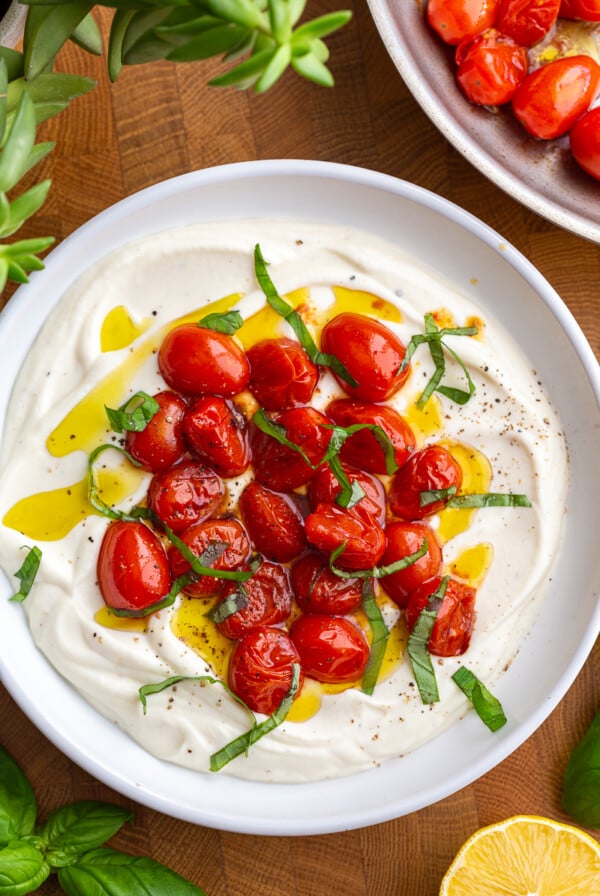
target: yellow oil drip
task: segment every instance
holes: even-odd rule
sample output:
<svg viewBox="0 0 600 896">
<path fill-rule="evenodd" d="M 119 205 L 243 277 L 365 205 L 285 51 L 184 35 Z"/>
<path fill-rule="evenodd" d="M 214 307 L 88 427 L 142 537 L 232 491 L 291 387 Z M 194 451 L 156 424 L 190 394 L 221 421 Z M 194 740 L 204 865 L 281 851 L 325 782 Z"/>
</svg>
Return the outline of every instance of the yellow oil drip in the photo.
<svg viewBox="0 0 600 896">
<path fill-rule="evenodd" d="M 56 541 L 64 537 L 81 521 L 92 514 L 98 514 L 88 500 L 88 486 L 87 477 L 69 486 L 31 495 L 20 500 L 8 510 L 3 519 L 3 524 L 36 541 Z M 145 474 L 125 461 L 112 468 L 100 468 L 96 473 L 96 481 L 102 501 L 110 505 L 117 505 L 138 488 Z"/>
<path fill-rule="evenodd" d="M 328 307 L 323 323 L 344 312 L 352 312 L 371 315 L 380 319 L 395 322 L 402 322 L 402 315 L 396 305 L 370 292 L 355 290 L 340 286 L 334 286 L 333 291 L 335 299 L 333 304 Z"/>
<path fill-rule="evenodd" d="M 286 720 L 297 723 L 306 721 L 318 713 L 322 704 L 322 697 L 324 690 L 324 685 L 310 678 L 305 678 L 303 683 L 302 690 L 294 701 L 291 708 L 286 717 Z"/>
<path fill-rule="evenodd" d="M 460 464 L 463 474 L 461 493 L 479 493 L 489 491 L 492 477 L 491 464 L 485 455 L 473 447 L 463 443 L 443 440 L 439 443 L 448 449 L 456 461 Z M 443 544 L 469 528 L 475 509 L 446 508 L 440 514 L 440 524 L 437 533 L 439 540 Z"/>
<path fill-rule="evenodd" d="M 171 627 L 174 634 L 190 648 L 196 652 L 213 670 L 215 677 L 227 682 L 229 658 L 233 649 L 234 642 L 220 634 L 216 626 L 206 615 L 219 598 L 209 600 L 184 597 L 171 619 Z"/>
<path fill-rule="evenodd" d="M 126 347 L 132 343 L 147 330 L 151 323 L 151 319 L 145 318 L 138 323 L 134 322 L 125 306 L 121 305 L 115 307 L 108 312 L 102 324 L 100 332 L 100 347 L 102 352 L 108 352 L 118 350 Z"/>
<path fill-rule="evenodd" d="M 415 402 L 411 403 L 402 415 L 410 426 L 415 435 L 418 445 L 422 444 L 426 439 L 430 438 L 443 428 L 441 404 L 437 396 L 432 395 L 427 402 L 424 408 L 420 409 Z"/>
<path fill-rule="evenodd" d="M 137 617 L 123 617 L 115 614 L 107 607 L 103 607 L 94 614 L 94 620 L 100 625 L 107 629 L 130 632 L 145 633 L 148 628 L 148 621 L 147 617 L 135 618 Z"/>
<path fill-rule="evenodd" d="M 473 587 L 478 588 L 484 581 L 493 561 L 493 546 L 488 543 L 480 543 L 464 549 L 449 566 L 450 574 L 466 582 Z"/>
<path fill-rule="evenodd" d="M 236 336 L 242 346 L 246 350 L 258 342 L 267 339 L 272 339 L 281 337 L 284 325 L 284 320 L 270 305 L 266 304 L 245 320 L 243 326 L 236 332 Z M 304 305 L 308 305 L 310 301 L 310 291 L 306 288 L 301 288 L 285 295 L 285 299 L 295 310 Z"/>
</svg>

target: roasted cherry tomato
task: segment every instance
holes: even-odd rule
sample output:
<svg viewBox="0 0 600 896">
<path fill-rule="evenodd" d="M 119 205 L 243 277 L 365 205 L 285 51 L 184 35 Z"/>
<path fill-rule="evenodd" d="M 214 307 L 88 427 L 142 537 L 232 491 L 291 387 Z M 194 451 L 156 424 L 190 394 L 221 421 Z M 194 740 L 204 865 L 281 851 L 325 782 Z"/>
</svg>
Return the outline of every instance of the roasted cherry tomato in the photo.
<svg viewBox="0 0 600 896">
<path fill-rule="evenodd" d="M 492 26 L 496 16 L 499 0 L 429 0 L 427 7 L 427 20 L 436 33 L 448 44 L 455 45 Z"/>
<path fill-rule="evenodd" d="M 278 492 L 291 491 L 307 483 L 315 474 L 316 470 L 304 461 L 300 454 L 260 430 L 255 426 L 251 426 L 251 444 L 255 477 L 262 484 Z M 324 456 L 332 436 L 331 428 L 332 420 L 312 407 L 290 408 L 274 415 L 272 419 L 285 429 L 288 440 L 301 447 L 311 464 L 318 467 Z"/>
<path fill-rule="evenodd" d="M 380 525 L 384 524 L 386 516 L 386 494 L 382 483 L 376 476 L 346 464 L 341 465 L 350 483 L 356 483 L 362 488 L 364 495 L 359 502 L 363 510 L 367 511 Z M 328 465 L 321 468 L 308 484 L 307 491 L 311 507 L 314 511 L 318 504 L 325 503 L 334 504 L 341 491 L 341 487 L 336 476 Z"/>
<path fill-rule="evenodd" d="M 193 455 L 212 466 L 221 476 L 228 478 L 239 475 L 247 469 L 251 459 L 246 420 L 244 416 L 231 401 L 217 396 L 205 396 L 195 400 L 186 411 L 183 420 L 183 431 L 188 448 Z"/>
<path fill-rule="evenodd" d="M 229 687 L 253 711 L 271 715 L 278 707 L 289 691 L 292 683 L 294 663 L 300 665 L 300 659 L 297 651 L 287 632 L 278 628 L 262 627 L 250 631 L 239 640 L 230 658 L 228 676 Z M 303 672 L 300 668 L 300 680 L 299 693 L 303 680 Z"/>
<path fill-rule="evenodd" d="M 469 101 L 477 105 L 496 106 L 509 102 L 528 71 L 528 59 L 527 50 L 493 27 L 458 45 L 456 56 L 456 78 L 463 92 Z"/>
<path fill-rule="evenodd" d="M 217 559 L 207 565 L 219 570 L 238 570 L 248 561 L 251 551 L 250 541 L 242 525 L 236 519 L 212 519 L 194 525 L 181 534 L 181 540 L 198 558 L 210 547 L 216 544 L 228 545 Z M 208 574 L 202 576 L 182 589 L 189 597 L 202 598 L 222 593 L 228 581 Z M 168 558 L 174 579 L 190 571 L 190 565 L 175 546 L 171 546 L 168 552 Z"/>
<path fill-rule="evenodd" d="M 244 390 L 248 385 L 250 374 L 250 366 L 245 354 L 231 336 L 192 323 L 178 325 L 167 334 L 160 347 L 158 354 L 158 364 L 160 372 L 167 383 L 171 388 L 188 395 L 199 395 L 204 394 L 230 397 Z"/>
<path fill-rule="evenodd" d="M 575 159 L 581 168 L 593 177 L 600 180 L 600 107 L 595 107 L 582 116 L 575 124 L 569 133 L 570 148 Z"/>
<path fill-rule="evenodd" d="M 350 399 L 336 399 L 327 406 L 327 414 L 338 426 L 347 427 L 357 424 L 374 424 L 380 427 L 388 437 L 394 447 L 394 458 L 398 467 L 402 467 L 406 462 L 415 445 L 415 436 L 409 425 L 395 409 L 387 405 L 368 404 Z M 344 462 L 372 473 L 386 474 L 386 463 L 384 451 L 371 430 L 365 429 L 352 434 L 345 442 L 340 452 L 340 456 Z"/>
<path fill-rule="evenodd" d="M 164 524 L 178 534 L 193 524 L 207 519 L 215 513 L 225 494 L 224 484 L 212 468 L 194 460 L 184 460 L 165 471 L 154 475 L 148 490 L 148 506 Z"/>
<path fill-rule="evenodd" d="M 332 504 L 321 504 L 305 519 L 305 527 L 308 540 L 323 553 L 330 554 L 344 543 L 345 547 L 337 560 L 337 566 L 347 570 L 364 570 L 375 566 L 382 557 L 385 547 L 385 536 L 382 528 L 367 511 L 362 510 L 360 503 L 348 509 Z"/>
<path fill-rule="evenodd" d="M 274 625 L 284 622 L 290 614 L 292 603 L 292 593 L 287 570 L 280 565 L 264 560 L 251 578 L 243 582 L 243 605 L 217 624 L 218 631 L 232 639 L 238 639 L 252 629 L 265 625 Z M 240 586 L 234 582 L 228 582 L 223 591 L 220 606 L 224 607 L 229 598 L 235 602 L 235 596 L 240 593 Z"/>
<path fill-rule="evenodd" d="M 172 580 L 166 554 L 161 542 L 152 530 L 141 522 L 116 521 L 110 523 L 103 537 L 97 561 L 97 574 L 100 591 L 107 606 L 126 615 L 135 616 L 144 615 L 170 591 Z"/>
<path fill-rule="evenodd" d="M 562 0 L 559 15 L 562 17 L 572 19 L 579 19 L 587 21 L 600 21 L 600 0 Z"/>
<path fill-rule="evenodd" d="M 455 488 L 455 494 L 459 491 L 462 484 L 462 468 L 447 449 L 440 445 L 432 445 L 415 453 L 403 467 L 394 474 L 391 483 L 388 498 L 390 508 L 393 514 L 407 521 L 418 520 L 436 513 L 446 505 L 447 498 L 438 500 L 422 505 L 420 496 L 424 492 Z"/>
<path fill-rule="evenodd" d="M 299 608 L 305 613 L 314 613 L 336 615 L 345 615 L 352 612 L 360 605 L 362 598 L 362 579 L 340 577 L 331 571 L 327 560 L 323 555 L 315 552 L 309 552 L 296 560 L 292 565 L 290 571 L 291 585 Z"/>
<path fill-rule="evenodd" d="M 285 338 L 263 340 L 247 350 L 247 357 L 251 366 L 249 389 L 262 407 L 269 411 L 276 411 L 309 403 L 319 378 L 319 369 L 311 361 L 299 342 Z"/>
<path fill-rule="evenodd" d="M 386 566 L 417 552 L 426 541 L 428 551 L 410 566 L 384 577 L 379 580 L 384 590 L 401 608 L 405 607 L 410 593 L 425 581 L 435 576 L 440 572 L 442 564 L 442 550 L 434 532 L 427 524 L 420 522 L 401 522 L 397 521 L 389 524 L 386 529 L 386 546 L 381 565 Z"/>
<path fill-rule="evenodd" d="M 401 340 L 387 327 L 375 319 L 353 312 L 344 312 L 331 319 L 323 329 L 321 339 L 322 351 L 335 355 L 340 360 L 357 383 L 356 387 L 349 386 L 341 377 L 336 377 L 340 385 L 346 393 L 357 399 L 368 402 L 385 401 L 395 394 L 405 382 L 409 373 L 409 366 L 401 374 L 399 370 L 405 356 L 405 347 Z"/>
<path fill-rule="evenodd" d="M 369 657 L 369 646 L 366 638 L 361 629 L 347 618 L 339 616 L 308 614 L 299 617 L 291 627 L 290 636 L 297 650 L 306 675 L 318 681 L 329 683 L 346 683 L 356 681 L 361 677 Z"/>
<path fill-rule="evenodd" d="M 553 60 L 532 72 L 521 82 L 511 101 L 514 113 L 521 124 L 532 136 L 542 139 L 552 139 L 567 133 L 579 117 L 587 111 L 595 97 L 600 86 L 600 67 L 590 56 L 578 55 Z"/>
<path fill-rule="evenodd" d="M 531 47 L 546 36 L 556 21 L 562 0 L 500 0 L 495 23 L 496 28 L 524 47 Z"/>
<path fill-rule="evenodd" d="M 302 553 L 306 545 L 306 539 L 302 514 L 293 499 L 287 495 L 271 491 L 257 481 L 253 481 L 247 485 L 240 497 L 240 510 L 247 530 L 257 550 L 268 558 L 282 563 L 290 561 Z"/>
<path fill-rule="evenodd" d="M 449 579 L 447 585 L 443 601 L 437 615 L 428 644 L 429 653 L 439 656 L 453 656 L 462 655 L 469 646 L 475 615 L 476 590 L 470 586 L 455 579 Z M 417 588 L 410 596 L 405 610 L 407 625 L 411 632 L 418 617 L 427 604 L 431 595 L 436 591 L 441 582 L 441 577 L 437 576 Z"/>
<path fill-rule="evenodd" d="M 125 448 L 144 469 L 154 472 L 165 470 L 177 461 L 185 451 L 185 444 L 182 426 L 183 417 L 187 406 L 182 397 L 170 391 L 157 393 L 154 397 L 160 408 L 141 432 L 126 432 Z"/>
</svg>

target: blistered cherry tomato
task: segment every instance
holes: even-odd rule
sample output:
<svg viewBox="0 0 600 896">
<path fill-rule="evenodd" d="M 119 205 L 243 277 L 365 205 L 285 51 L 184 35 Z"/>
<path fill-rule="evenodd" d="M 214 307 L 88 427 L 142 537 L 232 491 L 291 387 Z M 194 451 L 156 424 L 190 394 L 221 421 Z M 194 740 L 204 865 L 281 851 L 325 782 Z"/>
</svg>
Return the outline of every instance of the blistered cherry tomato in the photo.
<svg viewBox="0 0 600 896">
<path fill-rule="evenodd" d="M 498 0 L 429 0 L 427 7 L 427 20 L 436 33 L 448 44 L 455 45 L 492 26 L 497 12 Z"/>
<path fill-rule="evenodd" d="M 251 578 L 243 583 L 245 604 L 223 620 L 217 623 L 217 627 L 222 634 L 232 639 L 239 639 L 248 631 L 263 625 L 275 625 L 285 621 L 290 614 L 292 603 L 292 593 L 287 570 L 280 565 L 264 560 Z M 236 582 L 227 583 L 222 593 L 221 605 L 239 590 L 239 586 Z"/>
<path fill-rule="evenodd" d="M 495 23 L 496 28 L 513 39 L 517 43 L 525 47 L 531 47 L 546 36 L 556 21 L 562 0 L 500 0 Z"/>
<path fill-rule="evenodd" d="M 463 654 L 469 646 L 475 615 L 476 590 L 470 586 L 455 579 L 449 579 L 447 585 L 443 601 L 437 615 L 428 644 L 429 653 L 439 656 L 455 656 Z M 418 587 L 410 596 L 405 611 L 408 629 L 412 631 L 419 615 L 426 606 L 430 597 L 440 585 L 441 577 L 438 576 Z"/>
<path fill-rule="evenodd" d="M 401 374 L 399 370 L 405 356 L 405 345 L 388 327 L 375 319 L 353 312 L 344 312 L 331 319 L 323 329 L 321 339 L 322 351 L 336 356 L 359 385 L 352 387 L 336 375 L 337 380 L 346 393 L 357 399 L 368 402 L 385 401 L 394 395 L 405 382 L 409 374 L 409 365 Z"/>
<path fill-rule="evenodd" d="M 528 71 L 528 57 L 526 49 L 496 29 L 490 28 L 458 46 L 456 54 L 456 78 L 463 92 L 469 101 L 477 105 L 492 106 L 501 105 L 509 102 Z"/>
<path fill-rule="evenodd" d="M 362 598 L 362 580 L 354 578 L 344 578 L 332 573 L 325 557 L 321 554 L 310 552 L 297 559 L 291 566 L 290 577 L 292 588 L 299 608 L 305 613 L 314 613 L 336 615 L 345 615 L 352 612 L 360 605 Z"/>
<path fill-rule="evenodd" d="M 406 606 L 409 594 L 425 581 L 435 576 L 440 572 L 442 564 L 442 550 L 434 532 L 427 524 L 420 522 L 402 522 L 396 521 L 389 524 L 386 529 L 386 546 L 381 565 L 386 566 L 417 552 L 426 541 L 428 551 L 412 564 L 403 569 L 384 577 L 379 580 L 386 593 L 402 608 Z"/>
<path fill-rule="evenodd" d="M 600 67 L 590 56 L 578 55 L 554 60 L 531 72 L 520 84 L 512 99 L 512 107 L 515 115 L 527 132 L 539 139 L 552 139 L 567 133 L 579 117 L 587 111 L 595 97 L 600 86 Z"/>
<path fill-rule="evenodd" d="M 562 0 L 559 15 L 562 17 L 572 19 L 579 19 L 587 21 L 600 21 L 600 0 Z"/>
<path fill-rule="evenodd" d="M 211 467 L 194 460 L 184 460 L 165 471 L 154 475 L 148 490 L 148 505 L 161 521 L 178 534 L 193 524 L 205 520 L 216 512 L 225 494 L 224 483 Z"/>
<path fill-rule="evenodd" d="M 249 382 L 250 368 L 246 355 L 231 336 L 191 323 L 178 325 L 167 334 L 160 347 L 158 354 L 158 364 L 160 372 L 170 387 L 185 394 L 194 395 L 204 394 L 231 397 L 246 388 Z"/>
<path fill-rule="evenodd" d="M 253 425 L 250 430 L 253 461 L 256 480 L 277 492 L 291 491 L 307 483 L 315 474 L 316 470 L 304 461 L 299 453 L 282 444 Z M 272 419 L 286 430 L 287 439 L 296 445 L 300 446 L 312 465 L 318 467 L 324 456 L 332 436 L 331 429 L 325 428 L 332 425 L 331 419 L 310 406 L 289 409 L 273 415 Z"/>
<path fill-rule="evenodd" d="M 238 570 L 248 561 L 251 551 L 250 541 L 242 525 L 236 519 L 212 519 L 193 525 L 181 534 L 181 541 L 199 558 L 211 545 L 218 543 L 227 545 L 222 554 L 208 566 L 220 570 Z M 202 576 L 182 589 L 189 597 L 202 598 L 222 593 L 228 581 L 208 574 Z M 176 578 L 190 571 L 190 565 L 175 546 L 168 549 L 168 558 L 173 577 Z"/>
<path fill-rule="evenodd" d="M 393 514 L 407 521 L 422 519 L 438 512 L 446 505 L 447 498 L 421 505 L 421 493 L 429 491 L 445 490 L 454 487 L 457 494 L 462 484 L 462 468 L 447 449 L 440 445 L 432 445 L 415 453 L 403 467 L 394 474 L 391 483 L 388 498 L 390 508 Z"/>
<path fill-rule="evenodd" d="M 231 690 L 246 703 L 251 710 L 270 715 L 276 710 L 289 691 L 292 683 L 294 664 L 301 664 L 298 652 L 287 633 L 279 628 L 261 627 L 250 631 L 239 640 L 229 660 L 228 682 Z M 303 682 L 303 672 L 301 668 L 299 692 Z"/>
<path fill-rule="evenodd" d="M 329 683 L 344 683 L 356 681 L 361 677 L 369 657 L 369 646 L 365 636 L 358 626 L 345 617 L 325 615 L 308 614 L 299 617 L 291 627 L 290 636 L 298 652 L 305 674 L 318 681 Z"/>
<path fill-rule="evenodd" d="M 228 478 L 239 475 L 247 469 L 251 459 L 246 420 L 244 416 L 231 401 L 217 396 L 205 396 L 195 400 L 186 411 L 183 420 L 183 431 L 188 448 L 193 455 L 212 466 L 221 476 Z"/>
<path fill-rule="evenodd" d="M 269 411 L 283 410 L 290 407 L 309 404 L 311 398 L 319 378 L 319 371 L 317 366 L 313 364 L 299 342 L 284 337 L 277 339 L 269 339 L 261 341 L 247 350 L 247 357 L 251 366 L 249 389 L 262 407 Z"/>
<path fill-rule="evenodd" d="M 380 525 L 384 524 L 386 516 L 386 494 L 382 483 L 377 477 L 350 465 L 342 463 L 342 468 L 351 484 L 356 483 L 363 489 L 364 497 L 360 499 L 360 506 L 378 521 Z M 328 465 L 321 468 L 308 484 L 307 492 L 311 508 L 316 509 L 317 505 L 323 503 L 334 504 L 341 491 L 341 487 L 336 476 Z"/>
<path fill-rule="evenodd" d="M 169 593 L 172 581 L 169 565 L 162 543 L 151 529 L 141 522 L 116 521 L 110 523 L 104 535 L 100 548 L 97 563 L 97 574 L 100 591 L 107 606 L 131 616 L 142 615 Z"/>
<path fill-rule="evenodd" d="M 144 469 L 153 472 L 158 472 L 167 469 L 179 459 L 185 451 L 185 444 L 182 427 L 183 417 L 187 406 L 182 397 L 170 391 L 157 393 L 154 397 L 160 408 L 141 432 L 126 432 L 125 448 Z"/>
<path fill-rule="evenodd" d="M 321 504 L 305 519 L 305 527 L 308 540 L 323 553 L 330 554 L 345 543 L 345 548 L 337 560 L 337 566 L 347 570 L 364 570 L 375 566 L 382 557 L 385 547 L 385 537 L 383 529 L 370 514 L 361 509 L 360 503 L 350 508 L 344 508 L 331 504 Z"/>
<path fill-rule="evenodd" d="M 600 180 L 600 107 L 595 107 L 582 116 L 575 124 L 569 133 L 570 148 L 575 159 L 581 168 L 593 177 Z"/>
<path fill-rule="evenodd" d="M 274 492 L 254 480 L 247 485 L 240 497 L 240 510 L 247 530 L 257 550 L 268 558 L 282 563 L 290 561 L 299 555 L 306 546 L 303 517 L 297 505 L 292 498 L 284 494 Z"/>
<path fill-rule="evenodd" d="M 405 464 L 415 445 L 415 436 L 409 425 L 395 409 L 387 405 L 368 404 L 350 399 L 336 399 L 327 406 L 327 414 L 337 424 L 343 427 L 347 427 L 357 424 L 375 424 L 383 430 L 393 445 L 395 462 L 400 467 Z M 344 462 L 372 473 L 386 474 L 386 464 L 384 451 L 371 430 L 365 429 L 352 434 L 345 442 L 340 452 L 340 456 Z"/>
</svg>

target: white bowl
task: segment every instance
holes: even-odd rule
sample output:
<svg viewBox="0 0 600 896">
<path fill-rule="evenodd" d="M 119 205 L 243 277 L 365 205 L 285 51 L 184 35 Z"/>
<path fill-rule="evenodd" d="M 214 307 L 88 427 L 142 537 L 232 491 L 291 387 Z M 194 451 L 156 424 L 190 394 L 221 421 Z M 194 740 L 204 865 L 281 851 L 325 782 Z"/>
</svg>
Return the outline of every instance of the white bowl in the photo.
<svg viewBox="0 0 600 896">
<path fill-rule="evenodd" d="M 369 825 L 404 815 L 444 798 L 483 775 L 528 738 L 556 706 L 580 670 L 600 630 L 599 582 L 596 538 L 600 485 L 600 374 L 594 355 L 570 312 L 537 270 L 494 231 L 458 207 L 416 186 L 367 170 L 326 163 L 298 161 L 269 161 L 217 167 L 163 182 L 115 205 L 86 224 L 50 254 L 45 271 L 37 274 L 14 297 L 0 317 L 0 346 L 5 384 L 13 382 L 41 324 L 70 283 L 107 253 L 134 238 L 169 227 L 219 219 L 264 217 L 308 219 L 353 226 L 398 244 L 472 295 L 472 277 L 478 281 L 477 296 L 486 296 L 484 306 L 511 331 L 541 375 L 564 424 L 570 451 L 570 480 L 567 524 L 554 578 L 536 625 L 496 690 L 510 718 L 507 726 L 492 735 L 471 712 L 431 743 L 409 755 L 352 777 L 307 784 L 286 785 L 253 783 L 226 776 L 197 773 L 154 759 L 94 710 L 52 668 L 33 644 L 22 608 L 6 599 L 11 592 L 5 579 L 0 584 L 0 671 L 3 683 L 29 718 L 58 748 L 99 780 L 134 800 L 178 818 L 219 829 L 258 834 L 291 835 L 325 833 Z M 9 397 L 6 387 L 0 395 L 0 420 L 4 419 Z"/>
</svg>

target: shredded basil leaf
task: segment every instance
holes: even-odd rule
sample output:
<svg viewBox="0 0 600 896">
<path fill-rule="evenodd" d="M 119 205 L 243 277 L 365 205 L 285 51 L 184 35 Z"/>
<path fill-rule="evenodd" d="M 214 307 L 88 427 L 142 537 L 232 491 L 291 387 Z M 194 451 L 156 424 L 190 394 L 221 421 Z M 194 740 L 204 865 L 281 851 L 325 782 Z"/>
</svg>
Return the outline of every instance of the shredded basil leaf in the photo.
<svg viewBox="0 0 600 896">
<path fill-rule="evenodd" d="M 239 311 L 234 310 L 223 313 L 211 313 L 200 319 L 197 324 L 200 328 L 205 328 L 228 335 L 232 335 L 243 326 L 244 321 Z"/>
<path fill-rule="evenodd" d="M 173 604 L 179 594 L 189 584 L 197 580 L 198 576 L 193 571 L 189 571 L 175 579 L 168 593 L 154 604 L 142 609 L 129 609 L 109 607 L 111 613 L 119 617 L 142 618 L 150 615 Z"/>
<path fill-rule="evenodd" d="M 419 615 L 408 640 L 407 651 L 416 683 L 423 703 L 430 704 L 439 701 L 439 695 L 435 673 L 428 647 L 428 643 L 447 588 L 448 576 L 444 576 L 441 581 L 436 591 L 431 594 L 426 605 Z"/>
<path fill-rule="evenodd" d="M 38 546 L 30 547 L 19 570 L 15 572 L 14 576 L 20 580 L 20 589 L 9 598 L 12 601 L 21 603 L 26 599 L 30 592 L 39 569 L 42 553 Z"/>
<path fill-rule="evenodd" d="M 415 552 L 385 566 L 377 566 L 373 567 L 368 570 L 361 570 L 347 571 L 336 566 L 335 562 L 346 548 L 346 542 L 344 542 L 335 549 L 331 554 L 329 560 L 329 567 L 334 574 L 341 578 L 355 578 L 359 579 L 380 578 L 387 576 L 406 568 L 410 566 L 427 553 L 428 547 L 427 541 L 425 539 L 420 548 Z"/>
<path fill-rule="evenodd" d="M 120 433 L 127 431 L 138 432 L 143 431 L 160 408 L 158 402 L 151 396 L 143 391 L 138 391 L 116 410 L 105 406 L 105 410 L 112 428 L 115 432 Z"/>
<path fill-rule="evenodd" d="M 258 724 L 254 725 L 251 729 L 229 743 L 210 757 L 210 771 L 219 771 L 232 760 L 243 753 L 247 753 L 250 747 L 257 741 L 280 725 L 285 719 L 290 710 L 295 697 L 298 691 L 300 680 L 300 666 L 296 663 L 292 663 L 292 680 L 289 690 L 274 713 Z"/>
<path fill-rule="evenodd" d="M 372 695 L 380 673 L 389 636 L 389 633 L 379 606 L 377 602 L 372 577 L 364 581 L 362 588 L 362 606 L 369 623 L 371 634 L 371 641 L 369 657 L 363 674 L 362 691 L 368 695 Z"/>
<path fill-rule="evenodd" d="M 91 452 L 88 458 L 88 499 L 93 508 L 102 515 L 114 520 L 133 521 L 150 518 L 151 512 L 147 507 L 136 506 L 128 512 L 116 510 L 104 502 L 100 496 L 100 491 L 96 483 L 94 473 L 94 464 L 98 457 L 105 451 L 110 449 L 120 453 L 136 466 L 141 467 L 130 454 L 118 445 L 107 443 L 98 446 Z"/>
<path fill-rule="evenodd" d="M 456 486 L 453 485 L 446 488 L 440 489 L 427 490 L 420 493 L 420 506 L 425 507 L 430 504 L 435 503 L 441 500 L 444 501 L 452 496 L 456 494 Z"/>
<path fill-rule="evenodd" d="M 343 363 L 334 355 L 321 352 L 314 341 L 300 315 L 280 296 L 267 271 L 267 264 L 264 258 L 259 244 L 256 244 L 254 254 L 255 273 L 257 280 L 263 291 L 269 305 L 291 326 L 303 348 L 312 362 L 317 365 L 328 367 L 345 382 L 353 388 L 358 385 L 357 381 L 353 378 Z"/>
<path fill-rule="evenodd" d="M 230 545 L 222 542 L 212 541 L 200 556 L 196 555 L 168 526 L 164 524 L 164 530 L 170 542 L 176 547 L 195 573 L 199 576 L 207 575 L 212 577 L 242 582 L 252 577 L 262 562 L 259 557 L 252 562 L 248 571 L 217 569 L 213 568 L 209 565 L 215 562 Z"/>
<path fill-rule="evenodd" d="M 451 497 L 447 503 L 447 507 L 460 508 L 512 507 L 532 507 L 531 503 L 527 496 L 522 494 L 506 493 L 472 493 Z"/>
<path fill-rule="evenodd" d="M 206 614 L 215 624 L 217 624 L 224 621 L 247 606 L 248 600 L 248 593 L 241 583 L 236 590 L 218 603 Z"/>
<path fill-rule="evenodd" d="M 494 732 L 506 724 L 507 720 L 500 702 L 468 668 L 461 666 L 451 677 L 471 702 L 478 716 L 490 730 Z"/>
<path fill-rule="evenodd" d="M 193 681 L 201 683 L 216 684 L 222 686 L 233 699 L 246 709 L 249 714 L 254 718 L 254 715 L 244 702 L 230 689 L 226 683 L 221 680 L 208 675 L 174 675 L 160 682 L 144 685 L 139 688 L 138 692 L 144 715 L 147 713 L 147 697 L 161 692 L 166 689 L 174 686 L 183 681 Z"/>
</svg>

